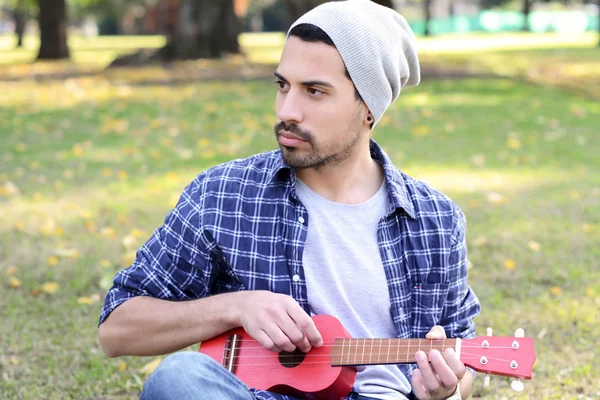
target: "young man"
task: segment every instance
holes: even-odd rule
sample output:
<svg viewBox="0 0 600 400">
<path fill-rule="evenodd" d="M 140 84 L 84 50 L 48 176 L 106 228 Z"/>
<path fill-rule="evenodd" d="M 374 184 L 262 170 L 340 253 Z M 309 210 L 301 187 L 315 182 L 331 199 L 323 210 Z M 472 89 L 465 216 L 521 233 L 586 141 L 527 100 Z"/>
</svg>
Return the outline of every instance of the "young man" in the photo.
<svg viewBox="0 0 600 400">
<path fill-rule="evenodd" d="M 369 134 L 403 87 L 418 85 L 420 78 L 414 35 L 404 19 L 394 11 L 366 0 L 325 3 L 304 15 L 291 27 L 275 76 L 277 85 L 275 133 L 280 150 L 222 164 L 199 174 L 185 189 L 178 204 L 139 252 L 131 267 L 118 273 L 100 316 L 99 337 L 107 356 L 167 354 L 211 338 L 238 326 L 271 351 L 309 350 L 322 345 L 322 337 L 309 316 L 323 313 L 337 317 L 353 337 L 408 338 L 473 337 L 480 304 L 468 285 L 464 215 L 452 201 L 440 193 L 398 171 Z M 453 351 L 416 352 L 417 364 L 369 366 L 360 370 L 349 399 L 452 399 L 467 398 L 474 378 Z M 279 395 L 250 388 L 210 358 L 197 352 L 178 352 L 167 357 L 145 383 L 141 399 L 285 399 Z"/>
</svg>

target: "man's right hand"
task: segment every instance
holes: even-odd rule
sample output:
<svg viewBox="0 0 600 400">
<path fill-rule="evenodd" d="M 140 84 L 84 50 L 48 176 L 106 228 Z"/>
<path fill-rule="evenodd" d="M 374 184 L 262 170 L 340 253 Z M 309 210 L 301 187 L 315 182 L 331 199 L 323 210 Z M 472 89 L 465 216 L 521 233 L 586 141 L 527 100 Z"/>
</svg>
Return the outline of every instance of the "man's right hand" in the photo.
<svg viewBox="0 0 600 400">
<path fill-rule="evenodd" d="M 291 352 L 298 348 L 305 353 L 309 351 L 312 346 L 319 347 L 323 345 L 323 340 L 312 319 L 292 297 L 267 291 L 238 291 L 239 299 L 237 317 L 239 323 L 251 337 L 258 341 L 266 349 L 276 352 L 284 351 Z"/>
</svg>

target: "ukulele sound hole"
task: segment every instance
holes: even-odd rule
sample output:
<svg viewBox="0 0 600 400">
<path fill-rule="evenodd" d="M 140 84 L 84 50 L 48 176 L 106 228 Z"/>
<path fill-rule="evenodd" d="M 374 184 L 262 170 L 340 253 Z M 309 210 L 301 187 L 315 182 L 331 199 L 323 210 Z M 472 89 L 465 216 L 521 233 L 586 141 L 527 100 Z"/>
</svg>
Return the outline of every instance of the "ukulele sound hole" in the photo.
<svg viewBox="0 0 600 400">
<path fill-rule="evenodd" d="M 279 360 L 281 364 L 285 367 L 289 368 L 293 368 L 301 364 L 305 358 L 306 354 L 297 348 L 294 352 L 287 352 L 283 351 L 279 353 Z"/>
</svg>

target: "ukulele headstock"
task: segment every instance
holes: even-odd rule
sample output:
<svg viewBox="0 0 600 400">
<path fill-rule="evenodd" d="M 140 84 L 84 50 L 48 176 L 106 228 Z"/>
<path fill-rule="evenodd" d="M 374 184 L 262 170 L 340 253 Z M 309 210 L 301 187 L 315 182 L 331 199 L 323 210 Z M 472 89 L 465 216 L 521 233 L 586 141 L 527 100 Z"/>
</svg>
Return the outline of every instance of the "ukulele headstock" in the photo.
<svg viewBox="0 0 600 400">
<path fill-rule="evenodd" d="M 523 390 L 523 384 L 519 379 L 525 379 L 530 380 L 532 376 L 532 371 L 536 358 L 533 338 L 525 338 L 523 329 L 517 329 L 514 337 L 496 337 L 492 336 L 492 331 L 489 327 L 487 331 L 487 336 L 480 336 L 473 339 L 463 339 L 461 345 L 461 352 L 460 359 L 467 366 L 477 371 L 486 373 L 484 387 L 489 386 L 489 374 L 518 378 L 510 384 L 514 390 L 519 392 Z"/>
</svg>

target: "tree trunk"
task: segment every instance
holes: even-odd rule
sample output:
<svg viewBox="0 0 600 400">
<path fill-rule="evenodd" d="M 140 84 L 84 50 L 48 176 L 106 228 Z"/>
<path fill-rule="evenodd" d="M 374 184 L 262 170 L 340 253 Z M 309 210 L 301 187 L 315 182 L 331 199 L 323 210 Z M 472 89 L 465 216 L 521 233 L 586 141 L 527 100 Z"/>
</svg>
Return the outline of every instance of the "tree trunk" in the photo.
<svg viewBox="0 0 600 400">
<path fill-rule="evenodd" d="M 17 37 L 17 42 L 16 47 L 19 48 L 23 47 L 23 38 L 27 20 L 27 15 L 20 2 L 17 6 L 13 11 L 13 17 L 15 25 L 15 33 Z"/>
<path fill-rule="evenodd" d="M 456 16 L 456 5 L 455 0 L 449 0 L 448 5 L 448 16 L 452 18 Z"/>
<path fill-rule="evenodd" d="M 394 9 L 393 2 L 392 0 L 371 0 L 374 2 L 380 5 L 381 5 Z"/>
<path fill-rule="evenodd" d="M 39 12 L 39 25 L 41 41 L 37 60 L 48 59 L 60 59 L 69 58 L 70 55 L 67 41 L 68 33 L 68 27 L 67 8 L 65 0 L 38 0 Z"/>
<path fill-rule="evenodd" d="M 180 0 L 178 9 L 177 22 L 168 29 L 168 42 L 161 52 L 162 58 L 168 61 L 204 58 L 218 58 L 227 53 L 239 53 L 238 36 L 242 28 L 242 22 L 234 11 L 233 0 Z"/>
<path fill-rule="evenodd" d="M 433 0 L 424 0 L 423 2 L 424 14 L 424 23 L 425 25 L 424 36 L 430 36 L 429 23 L 431 19 L 431 1 Z"/>
<path fill-rule="evenodd" d="M 285 4 L 287 17 L 286 32 L 292 24 L 299 18 L 304 14 L 312 9 L 317 6 L 325 2 L 325 0 L 285 0 Z"/>
<path fill-rule="evenodd" d="M 598 47 L 600 47 L 600 0 L 597 0 L 598 10 L 598 32 L 599 36 Z"/>
<path fill-rule="evenodd" d="M 523 0 L 523 6 L 522 11 L 524 15 L 524 24 L 522 28 L 522 31 L 530 31 L 529 22 L 529 16 L 531 9 L 531 4 L 532 0 Z"/>
</svg>

